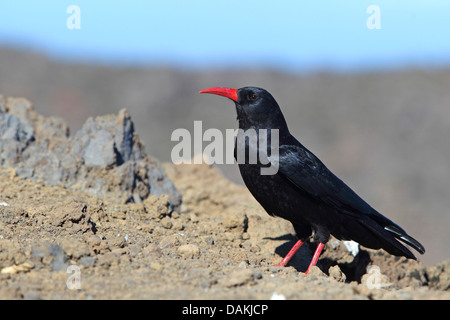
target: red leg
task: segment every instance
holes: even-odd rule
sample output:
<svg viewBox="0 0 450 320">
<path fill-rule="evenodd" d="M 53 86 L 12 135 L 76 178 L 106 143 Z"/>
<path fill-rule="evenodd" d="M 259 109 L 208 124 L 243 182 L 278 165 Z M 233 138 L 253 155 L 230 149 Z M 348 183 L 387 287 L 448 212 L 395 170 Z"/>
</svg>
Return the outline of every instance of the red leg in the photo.
<svg viewBox="0 0 450 320">
<path fill-rule="evenodd" d="M 324 246 L 324 244 L 323 243 L 319 243 L 316 249 L 310 264 L 305 274 L 308 274 L 311 267 L 316 265 L 322 250 Z"/>
<path fill-rule="evenodd" d="M 297 251 L 303 244 L 304 242 L 300 240 L 298 240 L 288 253 L 279 264 L 278 264 L 274 266 L 279 266 L 283 267 L 286 266 L 286 265 Z"/>
</svg>

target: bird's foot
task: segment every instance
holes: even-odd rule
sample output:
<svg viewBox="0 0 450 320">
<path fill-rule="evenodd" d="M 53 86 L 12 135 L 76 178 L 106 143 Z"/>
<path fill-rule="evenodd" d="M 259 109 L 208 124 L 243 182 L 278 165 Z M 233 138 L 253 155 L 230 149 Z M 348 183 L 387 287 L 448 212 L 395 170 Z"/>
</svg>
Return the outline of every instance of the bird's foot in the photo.
<svg viewBox="0 0 450 320">
<path fill-rule="evenodd" d="M 285 267 L 286 265 L 290 260 L 299 248 L 303 245 L 304 241 L 300 240 L 298 240 L 288 253 L 279 264 L 273 266 L 276 267 Z"/>
<path fill-rule="evenodd" d="M 272 267 L 285 267 L 286 264 L 285 264 L 281 262 L 275 265 L 272 265 Z"/>
<path fill-rule="evenodd" d="M 319 243 L 316 249 L 310 264 L 305 274 L 308 274 L 310 270 L 310 268 L 316 265 L 320 255 L 324 246 L 324 243 Z"/>
</svg>

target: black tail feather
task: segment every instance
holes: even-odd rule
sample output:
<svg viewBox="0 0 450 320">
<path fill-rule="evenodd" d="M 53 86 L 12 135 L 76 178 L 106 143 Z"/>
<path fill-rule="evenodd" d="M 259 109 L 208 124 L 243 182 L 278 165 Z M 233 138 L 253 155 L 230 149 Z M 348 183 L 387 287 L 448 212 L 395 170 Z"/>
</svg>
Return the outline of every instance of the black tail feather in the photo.
<svg viewBox="0 0 450 320">
<path fill-rule="evenodd" d="M 369 223 L 366 219 L 365 222 L 366 226 L 371 225 L 370 229 L 374 232 L 380 237 L 381 236 L 386 241 L 395 247 L 394 251 L 399 250 L 404 253 L 395 255 L 403 255 L 409 258 L 415 259 L 415 258 L 411 251 L 404 246 L 395 239 L 397 239 L 410 246 L 416 250 L 421 254 L 425 254 L 425 249 L 422 244 L 407 234 L 405 230 L 389 219 L 374 210 L 370 216 L 369 214 L 369 219 L 374 223 Z M 386 249 L 388 252 L 390 251 Z"/>
<path fill-rule="evenodd" d="M 411 243 L 411 246 L 416 249 L 421 253 L 424 252 L 423 246 L 415 240 L 408 236 L 405 231 L 401 232 L 399 231 L 403 230 L 399 227 L 392 226 L 392 228 L 384 227 L 375 221 L 371 219 L 365 219 L 359 222 L 365 226 L 366 230 L 371 232 L 371 233 L 377 240 L 374 242 L 367 243 L 365 246 L 375 249 L 382 248 L 391 254 L 398 256 L 404 256 L 410 259 L 416 260 L 416 258 L 412 252 L 405 246 L 396 239 L 398 239 L 409 244 Z M 395 232 L 390 231 L 389 229 L 395 230 Z M 361 244 L 365 244 L 361 242 Z"/>
<path fill-rule="evenodd" d="M 391 233 L 394 237 L 400 240 L 409 245 L 419 252 L 420 254 L 424 254 L 425 253 L 425 249 L 422 244 L 404 232 L 404 230 L 400 229 L 393 225 L 388 225 L 390 226 L 385 226 L 384 229 Z"/>
</svg>

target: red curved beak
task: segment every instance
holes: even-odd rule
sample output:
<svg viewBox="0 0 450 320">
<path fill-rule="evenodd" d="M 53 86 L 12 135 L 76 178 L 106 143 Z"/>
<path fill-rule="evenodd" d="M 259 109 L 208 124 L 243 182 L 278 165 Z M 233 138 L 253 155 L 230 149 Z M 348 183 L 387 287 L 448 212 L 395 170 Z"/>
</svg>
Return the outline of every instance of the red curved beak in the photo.
<svg viewBox="0 0 450 320">
<path fill-rule="evenodd" d="M 210 88 L 199 91 L 199 93 L 207 93 L 214 94 L 226 97 L 236 102 L 237 102 L 238 97 L 237 94 L 237 89 L 228 88 L 220 87 L 213 87 L 215 88 Z"/>
</svg>

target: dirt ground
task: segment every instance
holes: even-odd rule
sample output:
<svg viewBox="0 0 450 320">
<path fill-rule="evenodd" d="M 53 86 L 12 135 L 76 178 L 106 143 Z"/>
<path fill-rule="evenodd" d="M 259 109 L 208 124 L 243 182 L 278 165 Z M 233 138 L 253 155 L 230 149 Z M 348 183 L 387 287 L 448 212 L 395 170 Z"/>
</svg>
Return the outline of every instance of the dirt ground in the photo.
<svg viewBox="0 0 450 320">
<path fill-rule="evenodd" d="M 355 258 L 340 242 L 331 240 L 327 245 L 317 267 L 308 275 L 303 274 L 311 256 L 311 249 L 305 245 L 286 268 L 274 267 L 295 241 L 289 223 L 267 215 L 251 197 L 245 188 L 235 185 L 222 177 L 218 171 L 205 165 L 181 165 L 164 164 L 164 169 L 184 196 L 180 212 L 169 212 L 167 196 L 151 196 L 141 204 L 122 204 L 114 198 L 100 198 L 84 192 L 59 186 L 45 186 L 42 182 L 19 179 L 14 169 L 0 169 L 0 299 L 335 299 L 450 299 L 450 265 L 448 261 L 426 269 L 420 263 L 390 256 L 382 251 L 360 250 Z M 366 275 L 367 266 L 372 266 Z"/>
<path fill-rule="evenodd" d="M 308 275 L 304 274 L 315 247 L 312 242 L 304 245 L 285 268 L 274 267 L 295 243 L 292 226 L 286 221 L 268 216 L 245 188 L 224 178 L 216 168 L 205 165 L 184 165 L 162 164 L 146 155 L 127 113 L 122 110 L 119 115 L 87 120 L 85 127 L 72 137 L 62 129 L 65 123 L 36 115 L 30 103 L 25 100 L 0 100 L 0 161 L 0 285 L 0 299 L 450 299 L 450 260 L 428 267 L 418 262 L 363 248 L 351 252 L 343 242 L 331 239 L 326 246 L 318 264 Z M 92 140 L 99 149 L 92 148 Z"/>
</svg>

